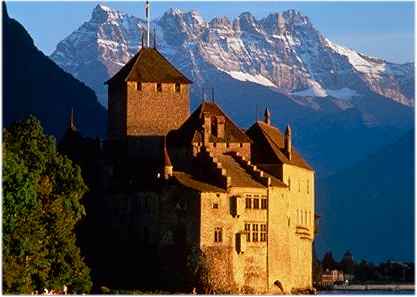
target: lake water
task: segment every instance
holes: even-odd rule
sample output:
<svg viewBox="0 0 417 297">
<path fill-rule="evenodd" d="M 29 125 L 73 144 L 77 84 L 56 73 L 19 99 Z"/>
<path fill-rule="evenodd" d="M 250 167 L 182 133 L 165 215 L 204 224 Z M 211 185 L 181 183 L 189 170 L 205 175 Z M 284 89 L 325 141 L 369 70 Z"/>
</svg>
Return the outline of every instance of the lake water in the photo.
<svg viewBox="0 0 417 297">
<path fill-rule="evenodd" d="M 332 291 L 319 291 L 319 295 L 414 295 L 416 291 L 412 290 L 344 290 L 334 290 Z"/>
</svg>

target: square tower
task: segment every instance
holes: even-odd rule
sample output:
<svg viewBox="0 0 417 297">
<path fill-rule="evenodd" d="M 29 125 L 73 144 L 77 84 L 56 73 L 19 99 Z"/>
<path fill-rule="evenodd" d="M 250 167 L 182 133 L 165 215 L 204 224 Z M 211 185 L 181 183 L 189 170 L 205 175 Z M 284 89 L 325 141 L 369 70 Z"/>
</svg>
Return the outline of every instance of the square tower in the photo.
<svg viewBox="0 0 417 297">
<path fill-rule="evenodd" d="M 179 128 L 189 115 L 189 86 L 192 82 L 178 70 L 154 48 L 142 48 L 128 63 L 107 82 L 108 88 L 108 140 L 118 140 L 130 137 L 153 136 L 165 136 L 170 130 Z"/>
</svg>

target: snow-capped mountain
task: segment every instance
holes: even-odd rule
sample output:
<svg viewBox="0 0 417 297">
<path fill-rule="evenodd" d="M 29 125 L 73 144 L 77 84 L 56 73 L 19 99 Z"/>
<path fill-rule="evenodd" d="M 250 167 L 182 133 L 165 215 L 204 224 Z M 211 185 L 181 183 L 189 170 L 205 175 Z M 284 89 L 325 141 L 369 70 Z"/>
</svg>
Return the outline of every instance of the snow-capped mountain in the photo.
<svg viewBox="0 0 417 297">
<path fill-rule="evenodd" d="M 332 97 L 335 104 L 342 109 L 351 107 L 351 98 L 372 92 L 386 97 L 407 106 L 414 106 L 414 63 L 397 64 L 370 57 L 333 43 L 316 30 L 308 18 L 295 10 L 288 10 L 281 13 L 273 13 L 259 21 L 247 11 L 232 21 L 225 17 L 216 17 L 207 23 L 196 11 L 184 12 L 177 9 L 170 9 L 160 18 L 152 22 L 152 44 L 156 33 L 156 47 L 175 65 L 191 77 L 194 82 L 194 90 L 209 84 L 215 74 L 222 73 L 236 80 L 252 82 L 286 95 L 299 104 L 315 109 L 320 108 L 316 101 L 311 98 Z M 145 21 L 99 4 L 93 11 L 91 19 L 58 44 L 51 57 L 58 65 L 94 89 L 104 105 L 106 101 L 106 93 L 103 83 L 127 62 L 141 47 L 141 38 L 146 29 Z"/>
</svg>

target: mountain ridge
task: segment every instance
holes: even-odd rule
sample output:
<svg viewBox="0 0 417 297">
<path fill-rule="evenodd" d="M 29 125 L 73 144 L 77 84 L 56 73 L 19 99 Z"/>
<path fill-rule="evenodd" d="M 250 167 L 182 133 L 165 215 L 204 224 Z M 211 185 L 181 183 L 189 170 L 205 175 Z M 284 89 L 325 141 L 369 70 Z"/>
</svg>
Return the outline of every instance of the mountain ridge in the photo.
<svg viewBox="0 0 417 297">
<path fill-rule="evenodd" d="M 170 9 L 157 19 L 152 21 L 152 27 L 156 29 L 157 48 L 175 65 L 191 76 L 199 88 L 210 82 L 204 75 L 204 67 L 212 65 L 236 79 L 243 81 L 250 81 L 276 89 L 296 101 L 308 102 L 304 97 L 312 96 L 321 98 L 332 96 L 340 101 L 349 101 L 351 97 L 371 91 L 407 106 L 414 106 L 414 91 L 408 82 L 414 79 L 412 64 L 396 64 L 362 54 L 331 42 L 315 29 L 309 18 L 294 10 L 288 10 L 281 13 L 272 13 L 258 21 L 250 12 L 244 12 L 231 21 L 226 17 L 216 17 L 207 22 L 197 11 L 184 12 L 178 9 Z M 114 74 L 140 48 L 141 38 L 146 29 L 145 21 L 100 4 L 93 10 L 92 18 L 60 43 L 50 57 L 60 66 L 95 89 L 101 99 L 106 97 L 104 88 L 88 79 L 92 76 L 83 73 L 84 69 L 88 69 L 88 61 L 92 60 L 103 65 L 107 74 L 101 74 L 104 79 Z M 71 44 L 81 45 L 86 42 L 93 49 L 88 52 Z M 95 36 L 87 41 L 85 38 Z"/>
</svg>

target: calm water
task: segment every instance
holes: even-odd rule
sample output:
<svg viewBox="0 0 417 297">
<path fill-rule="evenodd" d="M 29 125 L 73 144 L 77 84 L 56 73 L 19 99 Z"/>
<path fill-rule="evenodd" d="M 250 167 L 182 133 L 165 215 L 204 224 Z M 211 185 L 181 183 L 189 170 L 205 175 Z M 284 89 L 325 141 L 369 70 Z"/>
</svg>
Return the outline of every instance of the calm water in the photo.
<svg viewBox="0 0 417 297">
<path fill-rule="evenodd" d="M 358 291 L 348 290 L 345 291 L 341 290 L 334 290 L 332 291 L 321 291 L 320 290 L 319 295 L 414 295 L 416 291 L 412 290 L 400 290 L 396 291 L 390 290 L 356 290 Z"/>
</svg>

